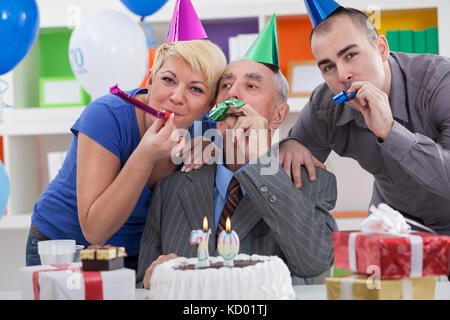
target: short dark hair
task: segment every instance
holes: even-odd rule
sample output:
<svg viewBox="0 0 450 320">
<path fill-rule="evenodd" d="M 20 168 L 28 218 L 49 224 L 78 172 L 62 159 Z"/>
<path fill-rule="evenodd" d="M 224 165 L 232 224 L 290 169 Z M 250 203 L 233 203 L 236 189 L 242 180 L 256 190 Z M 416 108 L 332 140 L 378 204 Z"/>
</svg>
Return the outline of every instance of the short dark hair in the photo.
<svg viewBox="0 0 450 320">
<path fill-rule="evenodd" d="M 353 8 L 348 8 L 340 7 L 337 9 L 324 20 L 318 24 L 315 28 L 313 28 L 310 34 L 310 43 L 314 33 L 321 34 L 328 32 L 331 28 L 333 17 L 344 15 L 348 16 L 352 21 L 356 27 L 358 27 L 361 31 L 365 33 L 370 43 L 378 37 L 378 33 L 375 27 L 365 14 L 363 12 Z"/>
</svg>

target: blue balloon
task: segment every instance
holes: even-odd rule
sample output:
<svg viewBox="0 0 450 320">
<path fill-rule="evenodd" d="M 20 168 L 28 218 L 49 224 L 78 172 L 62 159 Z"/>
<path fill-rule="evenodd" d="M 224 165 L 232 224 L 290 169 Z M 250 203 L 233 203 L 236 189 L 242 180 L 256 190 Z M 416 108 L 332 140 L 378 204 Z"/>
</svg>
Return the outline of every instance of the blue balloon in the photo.
<svg viewBox="0 0 450 320">
<path fill-rule="evenodd" d="M 1 161 L 0 162 L 0 218 L 1 218 L 5 211 L 7 204 L 9 196 L 10 189 L 9 186 L 9 180 L 7 174 L 3 165 Z"/>
<path fill-rule="evenodd" d="M 144 17 L 152 14 L 158 11 L 167 1 L 168 0 L 121 0 L 122 3 L 132 12 L 137 15 Z"/>
<path fill-rule="evenodd" d="M 35 0 L 0 0 L 0 75 L 10 71 L 23 59 L 30 49 L 36 38 L 39 30 L 39 14 L 37 5 Z"/>
</svg>

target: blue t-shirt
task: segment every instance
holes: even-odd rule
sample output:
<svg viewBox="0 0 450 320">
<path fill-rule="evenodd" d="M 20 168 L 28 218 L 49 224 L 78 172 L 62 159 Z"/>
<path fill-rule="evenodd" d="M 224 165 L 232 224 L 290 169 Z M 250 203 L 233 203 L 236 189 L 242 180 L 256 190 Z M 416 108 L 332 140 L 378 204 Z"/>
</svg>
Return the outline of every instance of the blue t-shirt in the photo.
<svg viewBox="0 0 450 320">
<path fill-rule="evenodd" d="M 32 223 L 44 234 L 52 239 L 74 239 L 79 244 L 90 245 L 84 237 L 78 220 L 76 186 L 76 168 L 78 132 L 82 132 L 114 154 L 120 159 L 122 168 L 141 140 L 134 106 L 113 95 L 109 94 L 97 99 L 86 107 L 71 129 L 73 136 L 72 142 L 62 166 L 57 175 L 49 184 L 39 199 L 35 204 L 32 217 Z M 147 216 L 151 197 L 151 190 L 145 186 L 132 213 L 125 223 L 106 243 L 116 246 L 124 246 L 129 256 L 137 255 L 139 251 L 140 240 Z M 196 133 L 203 132 L 210 128 L 215 128 L 215 122 L 197 121 L 190 129 L 191 137 Z M 146 93 L 146 89 L 136 89 L 127 93 L 133 96 L 139 93 Z M 200 123 L 202 128 L 198 128 Z M 198 127 L 194 131 L 194 126 Z"/>
</svg>

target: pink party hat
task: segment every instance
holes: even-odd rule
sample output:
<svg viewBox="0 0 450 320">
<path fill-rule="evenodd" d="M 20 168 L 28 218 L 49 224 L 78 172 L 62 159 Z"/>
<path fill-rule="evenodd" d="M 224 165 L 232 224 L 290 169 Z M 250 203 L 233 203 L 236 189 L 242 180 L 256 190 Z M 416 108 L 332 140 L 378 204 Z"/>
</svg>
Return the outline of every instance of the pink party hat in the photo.
<svg viewBox="0 0 450 320">
<path fill-rule="evenodd" d="M 207 35 L 200 20 L 199 19 L 193 6 L 190 0 L 177 0 L 166 40 L 166 43 L 177 41 L 186 41 L 199 39 L 203 39 L 207 38 Z"/>
</svg>

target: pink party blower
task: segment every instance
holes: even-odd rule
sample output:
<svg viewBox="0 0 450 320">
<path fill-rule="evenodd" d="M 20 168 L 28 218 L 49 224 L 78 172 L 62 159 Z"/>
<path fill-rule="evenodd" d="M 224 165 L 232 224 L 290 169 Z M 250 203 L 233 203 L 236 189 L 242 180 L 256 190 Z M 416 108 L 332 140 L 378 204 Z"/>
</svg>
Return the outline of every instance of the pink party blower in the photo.
<svg viewBox="0 0 450 320">
<path fill-rule="evenodd" d="M 167 119 L 171 116 L 171 112 L 164 112 L 158 111 L 138 100 L 121 90 L 118 86 L 118 84 L 116 84 L 110 87 L 110 93 L 117 96 L 123 100 L 131 104 L 152 115 L 158 118 L 163 119 Z"/>
</svg>

